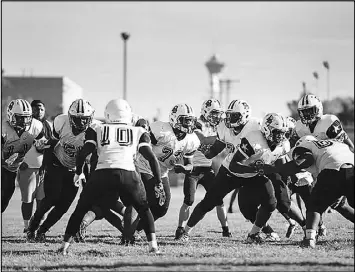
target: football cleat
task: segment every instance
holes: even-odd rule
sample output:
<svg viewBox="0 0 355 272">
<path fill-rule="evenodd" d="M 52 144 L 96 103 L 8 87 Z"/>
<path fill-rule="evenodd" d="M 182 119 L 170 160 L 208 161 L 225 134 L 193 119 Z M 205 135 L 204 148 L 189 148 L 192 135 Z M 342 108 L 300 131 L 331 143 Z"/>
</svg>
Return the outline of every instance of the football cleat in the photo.
<svg viewBox="0 0 355 272">
<path fill-rule="evenodd" d="M 267 241 L 276 242 L 274 241 L 279 241 L 281 240 L 279 236 L 276 232 L 273 232 L 266 234 L 265 240 Z"/>
<path fill-rule="evenodd" d="M 264 239 L 260 236 L 260 232 L 258 232 L 254 234 L 248 234 L 246 241 L 246 243 L 253 244 L 253 243 L 255 244 L 259 244 L 264 243 Z"/>
<path fill-rule="evenodd" d="M 149 253 L 160 255 L 162 254 L 160 250 L 158 248 L 152 247 L 149 251 Z"/>
<path fill-rule="evenodd" d="M 35 242 L 35 233 L 28 230 L 26 233 L 26 241 L 31 243 L 34 242 Z"/>
<path fill-rule="evenodd" d="M 184 228 L 182 227 L 178 227 L 175 232 L 175 240 L 179 240 L 181 236 L 182 236 L 184 232 Z"/>
<path fill-rule="evenodd" d="M 80 225 L 79 231 L 78 231 L 74 237 L 74 241 L 78 243 L 80 242 L 85 243 L 86 232 L 86 228 L 87 226 L 86 222 L 82 221 Z"/>
<path fill-rule="evenodd" d="M 57 251 L 58 254 L 63 255 L 65 256 L 69 254 L 69 247 L 66 247 L 62 245 L 61 246 Z"/>
<path fill-rule="evenodd" d="M 290 238 L 293 234 L 295 231 L 297 227 L 297 225 L 295 224 L 289 224 L 289 226 L 286 233 L 286 238 Z"/>
<path fill-rule="evenodd" d="M 327 230 L 325 225 L 323 224 L 319 226 L 318 229 L 318 236 L 323 237 L 325 237 L 327 234 Z"/>
<path fill-rule="evenodd" d="M 180 237 L 181 238 L 176 239 L 179 241 L 186 242 L 188 242 L 189 238 L 189 236 L 186 232 L 185 230 Z"/>
<path fill-rule="evenodd" d="M 35 239 L 36 242 L 41 243 L 45 243 L 46 241 L 46 237 L 45 233 L 43 233 L 37 232 Z"/>
<path fill-rule="evenodd" d="M 223 230 L 222 235 L 224 237 L 232 237 L 231 231 L 230 233 L 227 229 L 227 231 Z"/>
<path fill-rule="evenodd" d="M 304 238 L 301 243 L 301 247 L 310 248 L 315 248 L 316 246 L 316 240 L 314 239 L 310 239 Z"/>
</svg>

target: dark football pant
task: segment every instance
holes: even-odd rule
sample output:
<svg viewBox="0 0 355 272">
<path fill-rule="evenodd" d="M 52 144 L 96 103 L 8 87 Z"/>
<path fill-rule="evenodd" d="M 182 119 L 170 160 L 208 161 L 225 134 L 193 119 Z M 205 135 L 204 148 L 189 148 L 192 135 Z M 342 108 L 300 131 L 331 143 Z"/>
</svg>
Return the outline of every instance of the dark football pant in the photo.
<svg viewBox="0 0 355 272">
<path fill-rule="evenodd" d="M 63 166 L 51 165 L 47 168 L 44 178 L 44 190 L 45 196 L 42 200 L 41 204 L 34 214 L 30 221 L 29 227 L 29 231 L 35 232 L 39 226 L 40 222 L 47 212 L 53 207 L 53 209 L 48 213 L 47 217 L 40 227 L 38 231 L 41 233 L 45 233 L 56 223 L 60 220 L 63 215 L 67 212 L 75 198 L 79 188 L 74 185 L 73 180 L 75 172 Z"/>
<path fill-rule="evenodd" d="M 154 188 L 156 183 L 156 179 L 150 175 L 149 174 L 141 173 L 142 181 L 143 181 L 146 192 L 149 205 L 150 208 L 155 220 L 162 217 L 167 213 L 170 203 L 171 196 L 169 180 L 168 177 L 166 177 L 162 178 L 163 188 L 165 193 L 166 199 L 164 204 L 162 205 L 159 204 L 159 199 L 155 197 L 155 192 Z"/>
<path fill-rule="evenodd" d="M 309 209 L 312 212 L 316 212 L 322 214 L 331 205 L 339 198 L 342 196 L 346 196 L 349 204 L 354 209 L 354 166 L 349 165 L 349 168 L 340 168 L 339 171 L 331 169 L 325 169 L 321 171 L 317 178 L 317 181 L 311 193 Z"/>
<path fill-rule="evenodd" d="M 223 166 L 221 166 L 216 177 L 213 181 L 209 189 L 200 203 L 197 204 L 190 217 L 187 223 L 188 227 L 193 227 L 210 211 L 220 203 L 223 202 L 223 198 L 234 189 L 240 188 L 245 186 L 253 188 L 255 193 L 259 195 L 259 203 L 261 204 L 256 217 L 255 224 L 260 227 L 264 226 L 270 217 L 273 211 L 275 210 L 277 202 L 273 186 L 270 180 L 265 176 L 256 176 L 249 178 L 241 178 L 233 175 Z"/>
<path fill-rule="evenodd" d="M 170 189 L 170 185 L 168 177 L 166 177 L 162 178 L 163 187 L 165 194 L 166 199 L 163 205 L 159 205 L 159 198 L 156 198 L 155 193 L 154 186 L 155 188 L 156 181 L 155 177 L 152 176 L 148 174 L 142 173 L 140 173 L 145 189 L 149 205 L 149 207 L 153 215 L 155 221 L 160 218 L 164 216 L 167 212 L 170 204 L 171 194 Z M 142 220 L 139 220 L 138 224 L 136 229 L 139 231 L 143 229 Z"/>
<path fill-rule="evenodd" d="M 99 206 L 104 211 L 109 209 L 114 206 L 117 201 L 120 197 L 125 206 L 129 206 L 132 205 L 138 213 L 143 223 L 143 227 L 146 234 L 155 233 L 154 219 L 149 207 L 143 183 L 140 178 L 139 174 L 134 171 L 130 171 L 119 169 L 100 169 L 94 171 L 90 177 L 89 181 L 83 189 L 76 207 L 72 215 L 71 215 L 65 232 L 64 241 L 70 241 L 79 229 L 83 217 L 92 206 Z"/>
<path fill-rule="evenodd" d="M 195 196 L 197 187 L 200 183 L 205 189 L 207 191 L 211 185 L 214 178 L 215 178 L 215 174 L 212 168 L 210 167 L 194 167 L 192 172 L 190 174 L 186 174 L 184 180 L 183 188 L 184 198 L 184 203 L 188 206 L 192 206 L 195 200 Z M 223 205 L 223 200 L 222 202 L 218 204 L 218 206 Z"/>
<path fill-rule="evenodd" d="M 15 190 L 15 188 L 16 172 L 11 172 L 2 167 L 1 170 L 1 213 L 3 213 L 6 209 L 12 197 Z"/>
</svg>

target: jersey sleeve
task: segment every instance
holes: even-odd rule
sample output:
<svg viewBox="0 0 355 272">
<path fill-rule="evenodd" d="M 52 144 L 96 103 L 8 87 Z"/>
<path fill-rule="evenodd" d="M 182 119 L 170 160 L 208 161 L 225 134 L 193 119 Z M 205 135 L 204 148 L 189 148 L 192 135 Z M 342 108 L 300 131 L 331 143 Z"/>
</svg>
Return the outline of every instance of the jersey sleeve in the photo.
<svg viewBox="0 0 355 272">
<path fill-rule="evenodd" d="M 342 139 L 342 138 L 345 133 L 345 131 L 344 131 L 340 121 L 337 117 L 333 115 L 331 119 L 331 124 L 326 131 L 326 134 L 329 139 Z"/>
<path fill-rule="evenodd" d="M 191 134 L 191 141 L 189 141 L 189 145 L 188 146 L 187 151 L 184 155 L 185 158 L 192 158 L 194 154 L 199 147 L 200 145 L 200 141 L 197 136 L 196 134 Z"/>
<path fill-rule="evenodd" d="M 55 139 L 59 140 L 60 136 L 59 136 L 64 125 L 65 121 L 65 119 L 66 115 L 58 115 L 53 121 L 53 135 Z"/>
<path fill-rule="evenodd" d="M 84 143 L 91 143 L 95 145 L 96 147 L 97 145 L 97 134 L 96 130 L 93 127 L 89 127 L 85 132 L 85 138 Z"/>
</svg>

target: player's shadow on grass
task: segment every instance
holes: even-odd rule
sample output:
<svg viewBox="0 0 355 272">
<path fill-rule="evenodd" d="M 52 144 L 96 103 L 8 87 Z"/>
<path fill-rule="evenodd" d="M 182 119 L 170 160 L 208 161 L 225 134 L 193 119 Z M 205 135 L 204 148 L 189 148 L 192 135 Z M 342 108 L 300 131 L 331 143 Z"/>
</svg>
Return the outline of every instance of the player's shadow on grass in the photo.
<svg viewBox="0 0 355 272">
<path fill-rule="evenodd" d="M 12 250 L 10 251 L 2 250 L 2 255 L 5 256 L 25 256 L 34 255 L 43 254 L 43 250 Z"/>
</svg>

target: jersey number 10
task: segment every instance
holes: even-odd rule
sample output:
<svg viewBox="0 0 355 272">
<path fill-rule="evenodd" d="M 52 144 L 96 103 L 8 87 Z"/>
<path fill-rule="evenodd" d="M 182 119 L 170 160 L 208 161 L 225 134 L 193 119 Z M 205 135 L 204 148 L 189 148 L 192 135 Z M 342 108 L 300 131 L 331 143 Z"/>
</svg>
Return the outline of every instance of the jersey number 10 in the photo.
<svg viewBox="0 0 355 272">
<path fill-rule="evenodd" d="M 115 137 L 115 142 L 116 142 L 121 146 L 131 146 L 133 142 L 133 133 L 132 129 L 126 128 L 116 128 L 115 131 L 116 132 Z M 108 126 L 104 126 L 101 135 L 101 146 L 108 145 L 110 144 L 109 134 L 110 132 L 110 127 Z"/>
</svg>

